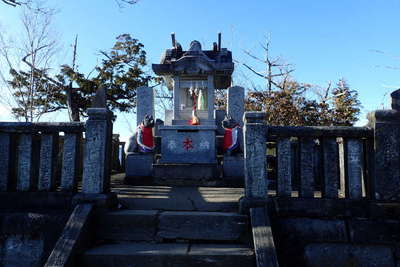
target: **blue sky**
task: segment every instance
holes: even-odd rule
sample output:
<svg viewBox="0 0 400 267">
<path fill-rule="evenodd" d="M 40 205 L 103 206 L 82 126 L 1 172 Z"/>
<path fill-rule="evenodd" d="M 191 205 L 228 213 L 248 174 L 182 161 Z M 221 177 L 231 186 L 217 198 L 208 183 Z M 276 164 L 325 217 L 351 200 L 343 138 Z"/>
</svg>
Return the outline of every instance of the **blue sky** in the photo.
<svg viewBox="0 0 400 267">
<path fill-rule="evenodd" d="M 264 41 L 266 35 L 270 35 L 273 55 L 280 56 L 296 67 L 294 75 L 297 81 L 323 85 L 330 81 L 336 81 L 343 76 L 353 88 L 359 91 L 361 101 L 364 107 L 360 118 L 363 123 L 366 112 L 389 105 L 388 93 L 400 87 L 400 69 L 390 69 L 385 66 L 400 68 L 400 21 L 398 17 L 400 10 L 400 0 L 339 0 L 335 1 L 261 0 L 256 1 L 220 0 L 140 0 L 137 5 L 120 9 L 114 0 L 83 1 L 71 0 L 67 1 L 53 0 L 52 3 L 60 10 L 55 19 L 55 28 L 59 32 L 66 51 L 60 61 L 69 62 L 68 52 L 75 35 L 78 34 L 78 61 L 81 71 L 87 71 L 93 67 L 98 57 L 97 50 L 110 48 L 113 44 L 116 36 L 122 33 L 129 33 L 143 43 L 148 54 L 148 63 L 158 63 L 161 53 L 171 46 L 170 33 L 175 32 L 178 40 L 185 49 L 193 39 L 199 40 L 208 49 L 216 39 L 218 32 L 222 32 L 223 46 L 231 50 L 236 60 L 253 63 L 243 52 L 243 48 L 256 54 L 263 56 L 259 43 Z M 18 21 L 18 10 L 1 4 L 0 9 L 0 22 L 7 27 Z M 234 79 L 239 82 L 244 70 L 238 69 Z M 257 83 L 264 82 L 255 76 L 245 73 Z M 127 115 L 128 120 L 133 119 L 135 115 Z M 18 33 L 18 27 L 13 27 L 13 31 Z M 372 52 L 377 49 L 385 53 Z M 123 133 L 124 121 L 120 126 Z"/>
</svg>

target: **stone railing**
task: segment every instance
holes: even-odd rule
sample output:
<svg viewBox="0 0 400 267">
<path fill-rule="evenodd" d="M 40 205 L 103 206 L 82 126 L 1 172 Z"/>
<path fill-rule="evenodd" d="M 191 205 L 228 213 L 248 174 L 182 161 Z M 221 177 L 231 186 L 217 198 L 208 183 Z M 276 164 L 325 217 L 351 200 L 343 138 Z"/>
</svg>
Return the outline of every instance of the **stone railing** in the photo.
<svg viewBox="0 0 400 267">
<path fill-rule="evenodd" d="M 374 172 L 374 153 L 373 130 L 366 127 L 290 127 L 268 126 L 266 130 L 270 149 L 274 150 L 275 157 L 274 166 L 267 166 L 275 169 L 276 177 L 276 195 L 280 197 L 327 198 L 347 198 L 351 199 L 374 198 L 373 190 Z"/>
<path fill-rule="evenodd" d="M 111 149 L 111 141 L 112 127 L 110 111 L 100 108 L 90 108 L 88 112 L 89 118 L 86 123 L 73 122 L 69 123 L 36 123 L 0 122 L 0 192 L 11 192 L 60 191 L 77 192 L 79 187 L 83 193 L 106 193 L 109 189 L 109 177 L 110 165 L 108 159 Z M 81 144 L 84 133 L 86 141 L 83 147 L 85 151 L 81 151 Z M 82 177 L 82 186 L 80 187 L 80 177 Z M 82 152 L 85 157 L 80 157 Z M 59 142 L 61 138 L 64 142 Z"/>
<path fill-rule="evenodd" d="M 264 123 L 265 113 L 261 112 L 247 112 L 244 117 L 245 122 L 244 131 L 245 155 L 245 200 L 266 200 L 268 193 L 274 194 L 279 197 L 322 198 L 336 199 L 341 198 L 353 199 L 400 200 L 400 118 L 399 91 L 392 93 L 392 110 L 379 110 L 372 112 L 368 115 L 369 122 L 367 127 L 303 127 L 269 126 Z M 268 192 L 268 182 L 272 182 L 267 176 L 267 169 L 274 169 L 276 181 L 272 188 L 274 192 Z M 268 142 L 268 149 L 273 151 L 275 160 L 267 167 L 267 146 Z"/>
<path fill-rule="evenodd" d="M 324 217 L 346 216 L 351 218 L 359 216 L 367 218 L 371 214 L 381 214 L 392 213 L 384 209 L 388 207 L 398 207 L 400 199 L 400 89 L 392 94 L 392 110 L 377 110 L 368 115 L 369 121 L 368 127 L 274 127 L 265 124 L 265 112 L 247 112 L 244 116 L 245 195 L 240 201 L 240 211 L 250 215 L 257 266 L 278 266 L 274 239 L 272 233 L 269 210 L 275 206 L 275 213 L 287 216 L 304 215 L 304 210 L 314 216 L 318 214 Z M 268 186 L 268 169 L 275 169 L 276 180 L 274 187 Z M 267 166 L 267 154 L 275 156 L 275 166 Z M 314 235 L 327 232 L 320 229 L 315 230 L 307 224 L 306 228 Z M 322 220 L 307 222 L 313 226 Z M 274 196 L 274 201 L 269 201 L 269 196 Z M 375 242 L 381 237 L 370 239 Z M 291 235 L 299 232 L 296 228 Z M 347 248 L 348 244 L 338 244 Z"/>
</svg>

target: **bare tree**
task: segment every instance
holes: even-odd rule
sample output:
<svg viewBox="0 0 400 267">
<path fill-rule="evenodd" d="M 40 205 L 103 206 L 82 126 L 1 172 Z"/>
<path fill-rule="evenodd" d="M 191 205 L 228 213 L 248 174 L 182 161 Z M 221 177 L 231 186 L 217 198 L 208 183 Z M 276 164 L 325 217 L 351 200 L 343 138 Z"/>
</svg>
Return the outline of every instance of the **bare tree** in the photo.
<svg viewBox="0 0 400 267">
<path fill-rule="evenodd" d="M 78 108 L 75 102 L 76 96 L 75 98 L 75 93 L 76 93 L 73 87 L 73 82 L 71 79 L 68 88 L 64 91 L 66 91 L 67 101 L 68 110 L 70 121 L 80 121 L 79 109 Z M 73 45 L 73 50 L 72 63 L 71 67 L 73 71 L 76 71 L 77 67 L 76 61 L 77 53 L 77 45 L 78 37 L 77 34 Z"/>
<path fill-rule="evenodd" d="M 246 102 L 246 110 L 252 110 L 265 111 L 267 115 L 266 119 L 269 125 L 353 125 L 357 120 L 360 110 L 361 104 L 356 90 L 352 90 L 342 78 L 333 89 L 330 81 L 326 87 L 297 82 L 291 75 L 294 70 L 291 64 L 287 64 L 279 57 L 272 57 L 270 51 L 270 42 L 267 38 L 266 45 L 260 44 L 264 55 L 264 59 L 248 51 L 244 51 L 252 60 L 262 64 L 265 70 L 259 71 L 253 66 L 246 63 L 241 63 L 248 71 L 265 80 L 266 83 L 265 88 L 260 89 L 253 85 L 254 90 L 248 91 Z"/>
<path fill-rule="evenodd" d="M 56 36 L 53 30 L 51 21 L 54 13 L 39 13 L 25 7 L 22 12 L 21 19 L 22 31 L 16 36 L 8 36 L 5 31 L 0 31 L 0 63 L 3 63 L 3 69 L 0 69 L 0 76 L 3 94 L 2 103 L 12 107 L 13 114 L 17 117 L 23 118 L 27 121 L 39 120 L 43 114 L 59 110 L 59 107 L 53 105 L 51 95 L 56 92 L 57 88 L 52 84 L 48 82 L 47 75 L 54 63 L 55 56 L 59 51 L 59 47 Z M 38 96 L 37 92 L 41 90 L 49 92 L 48 97 Z"/>
<path fill-rule="evenodd" d="M 46 12 L 47 10 L 43 8 L 38 8 L 37 5 L 39 3 L 41 5 L 42 0 L 24 0 L 26 1 L 18 0 L 0 0 L 2 2 L 5 4 L 13 7 L 24 6 L 38 12 Z M 138 0 L 114 0 L 121 9 L 127 5 L 131 5 L 135 4 L 140 1 Z"/>
<path fill-rule="evenodd" d="M 271 92 L 274 87 L 283 89 L 282 87 L 286 86 L 290 79 L 290 74 L 295 70 L 291 64 L 286 64 L 281 57 L 271 57 L 270 45 L 271 43 L 270 38 L 266 38 L 266 43 L 264 44 L 260 43 L 260 46 L 263 50 L 264 58 L 257 56 L 248 50 L 244 50 L 244 53 L 254 60 L 263 64 L 266 70 L 260 71 L 256 70 L 256 68 L 246 63 L 242 62 L 237 62 L 239 63 L 256 75 L 266 80 L 267 91 Z"/>
</svg>

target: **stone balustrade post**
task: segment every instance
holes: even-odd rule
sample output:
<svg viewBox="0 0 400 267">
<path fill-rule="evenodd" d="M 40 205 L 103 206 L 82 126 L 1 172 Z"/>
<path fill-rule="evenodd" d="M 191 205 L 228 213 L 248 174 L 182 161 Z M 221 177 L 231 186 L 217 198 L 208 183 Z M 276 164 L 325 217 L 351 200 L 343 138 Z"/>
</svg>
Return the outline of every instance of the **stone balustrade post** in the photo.
<svg viewBox="0 0 400 267">
<path fill-rule="evenodd" d="M 241 208 L 245 209 L 254 206 L 257 201 L 260 205 L 264 205 L 267 198 L 266 148 L 267 135 L 266 130 L 267 128 L 264 122 L 266 114 L 263 112 L 246 112 L 244 116 L 244 168 L 245 174 L 245 197 L 242 199 Z"/>
<path fill-rule="evenodd" d="M 86 123 L 86 131 L 85 135 L 86 139 L 85 153 L 83 169 L 83 193 L 106 193 L 109 191 L 110 183 L 111 157 L 112 129 L 112 119 L 113 113 L 105 108 L 89 108 L 87 111 L 89 117 Z"/>
<path fill-rule="evenodd" d="M 369 124 L 374 130 L 375 174 L 375 181 L 372 181 L 375 189 L 375 197 L 380 200 L 400 200 L 400 89 L 391 93 L 392 101 L 392 109 L 388 110 L 377 110 L 368 114 Z"/>
</svg>

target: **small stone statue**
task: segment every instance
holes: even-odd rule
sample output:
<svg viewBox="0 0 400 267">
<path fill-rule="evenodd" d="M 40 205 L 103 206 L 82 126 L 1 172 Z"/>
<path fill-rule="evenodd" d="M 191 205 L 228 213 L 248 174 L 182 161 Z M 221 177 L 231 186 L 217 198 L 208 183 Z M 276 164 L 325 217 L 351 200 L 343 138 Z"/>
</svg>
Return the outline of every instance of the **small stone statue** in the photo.
<svg viewBox="0 0 400 267">
<path fill-rule="evenodd" d="M 134 136 L 130 137 L 126 152 L 152 153 L 154 149 L 153 129 L 154 125 L 154 120 L 153 116 L 149 115 L 145 115 L 145 117 L 138 127 Z"/>
<path fill-rule="evenodd" d="M 240 136 L 241 132 L 240 130 L 241 128 L 239 124 L 229 115 L 224 117 L 226 118 L 222 121 L 222 127 L 223 127 L 225 131 L 224 135 L 223 150 L 225 154 L 230 155 L 236 154 L 240 152 Z"/>
</svg>

